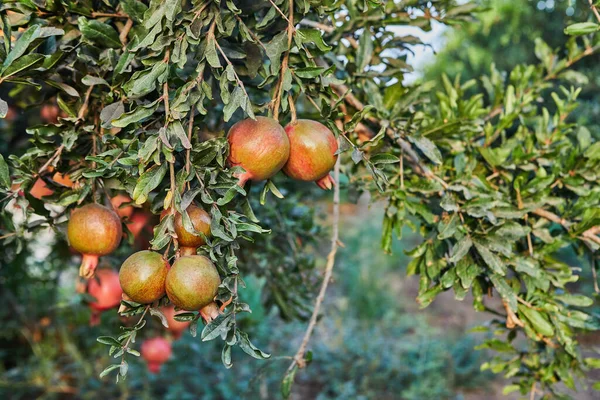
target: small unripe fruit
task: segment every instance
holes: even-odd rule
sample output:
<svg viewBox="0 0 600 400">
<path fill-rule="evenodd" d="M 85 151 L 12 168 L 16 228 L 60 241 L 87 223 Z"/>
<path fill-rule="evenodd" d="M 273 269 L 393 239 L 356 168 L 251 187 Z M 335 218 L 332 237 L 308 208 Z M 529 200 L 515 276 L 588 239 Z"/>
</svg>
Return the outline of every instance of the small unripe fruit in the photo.
<svg viewBox="0 0 600 400">
<path fill-rule="evenodd" d="M 271 178 L 284 166 L 290 154 L 290 144 L 289 140 L 280 124 L 275 119 L 258 116 L 256 120 L 248 119 L 239 122 L 233 125 L 228 134 L 228 140 L 230 147 L 230 153 L 228 159 L 230 166 L 242 166 L 246 171 L 239 175 L 239 185 L 243 186 L 248 180 L 259 181 Z"/>
<path fill-rule="evenodd" d="M 174 228 L 176 233 L 179 246 L 180 246 L 182 255 L 191 255 L 196 254 L 196 249 L 206 243 L 205 239 L 201 236 L 197 236 L 185 229 L 183 222 L 183 217 L 181 213 L 176 213 L 174 220 Z M 193 204 L 191 204 L 186 210 L 194 228 L 197 232 L 202 233 L 208 238 L 210 235 L 210 231 L 211 217 L 205 210 Z"/>
<path fill-rule="evenodd" d="M 114 269 L 102 268 L 97 271 L 94 278 L 90 279 L 87 286 L 87 293 L 96 299 L 95 301 L 90 303 L 89 305 L 92 311 L 90 325 L 97 325 L 100 320 L 100 313 L 107 310 L 115 307 L 119 305 L 122 297 L 122 291 L 119 280 L 119 275 Z"/>
<path fill-rule="evenodd" d="M 167 295 L 172 303 L 181 309 L 189 311 L 195 311 L 200 310 L 213 302 L 221 282 L 219 274 L 214 264 L 207 257 L 195 255 L 181 257 L 174 263 L 167 276 L 166 285 L 166 289 Z"/>
<path fill-rule="evenodd" d="M 141 346 L 141 355 L 147 363 L 148 368 L 151 373 L 156 373 L 160 372 L 161 366 L 171 357 L 172 350 L 170 342 L 161 337 L 155 337 L 144 341 Z"/>
<path fill-rule="evenodd" d="M 336 139 L 332 132 L 325 126 L 318 122 L 310 120 L 298 120 L 287 125 L 285 129 L 290 141 L 290 156 L 286 164 L 283 168 L 285 174 L 294 179 L 305 181 L 315 181 L 319 187 L 326 190 L 331 189 L 334 182 L 329 173 L 334 166 L 337 159 L 336 152 L 338 148 L 338 144 Z"/>
<path fill-rule="evenodd" d="M 122 235 L 122 230 L 121 221 L 117 214 L 112 210 L 104 206 L 93 203 L 76 209 L 72 213 L 69 220 L 67 230 L 67 234 L 70 245 L 83 256 L 82 263 L 80 267 L 80 276 L 88 279 L 93 276 L 97 265 L 99 256 L 107 255 L 115 250 L 119 245 Z"/>
<path fill-rule="evenodd" d="M 132 301 L 143 304 L 151 303 L 163 297 L 165 293 L 165 282 L 169 268 L 168 262 L 163 256 L 158 253 L 147 250 L 136 252 L 124 261 L 119 272 L 119 278 L 121 286 L 124 292 Z"/>
<path fill-rule="evenodd" d="M 189 326 L 191 322 L 189 321 L 183 322 L 177 321 L 174 317 L 178 314 L 176 314 L 174 305 L 161 308 L 161 311 L 166 318 L 167 319 L 168 327 L 167 329 L 173 336 L 176 339 L 180 338 L 183 333 Z"/>
</svg>

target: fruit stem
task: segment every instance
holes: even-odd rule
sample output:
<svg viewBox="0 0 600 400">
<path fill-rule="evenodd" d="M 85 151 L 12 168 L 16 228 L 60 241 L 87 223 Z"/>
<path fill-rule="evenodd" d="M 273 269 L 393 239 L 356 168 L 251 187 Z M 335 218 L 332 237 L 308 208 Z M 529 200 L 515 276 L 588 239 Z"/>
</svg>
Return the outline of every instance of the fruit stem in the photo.
<svg viewBox="0 0 600 400">
<path fill-rule="evenodd" d="M 214 301 L 203 308 L 199 310 L 199 312 L 202 317 L 207 324 L 209 323 L 216 318 L 221 314 L 221 312 L 218 306 Z"/>
<path fill-rule="evenodd" d="M 90 254 L 83 254 L 82 258 L 82 262 L 80 266 L 79 275 L 85 279 L 89 279 L 93 277 L 97 266 L 99 261 L 98 255 Z"/>
<path fill-rule="evenodd" d="M 194 247 L 180 247 L 180 252 L 181 256 L 196 255 L 197 253 L 197 249 Z"/>
</svg>

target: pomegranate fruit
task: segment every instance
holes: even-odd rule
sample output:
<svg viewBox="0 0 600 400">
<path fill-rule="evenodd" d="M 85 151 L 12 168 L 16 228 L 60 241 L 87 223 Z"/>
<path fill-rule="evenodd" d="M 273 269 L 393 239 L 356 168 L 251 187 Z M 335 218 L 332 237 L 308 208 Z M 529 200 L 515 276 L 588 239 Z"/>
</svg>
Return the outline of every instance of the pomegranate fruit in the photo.
<svg viewBox="0 0 600 400">
<path fill-rule="evenodd" d="M 82 277 L 88 279 L 93 276 L 98 263 L 99 256 L 107 255 L 115 250 L 119 245 L 122 235 L 122 230 L 121 221 L 117 214 L 112 210 L 104 206 L 92 203 L 74 210 L 71 215 L 68 223 L 67 234 L 70 245 L 77 251 L 82 253 L 83 257 L 79 272 Z"/>
<path fill-rule="evenodd" d="M 156 373 L 160 372 L 161 367 L 170 357 L 172 352 L 171 343 L 164 338 L 160 337 L 155 337 L 144 341 L 141 346 L 141 357 L 147 362 L 148 370 L 152 373 Z"/>
<path fill-rule="evenodd" d="M 174 227 L 180 249 L 182 255 L 192 255 L 196 254 L 197 248 L 207 243 L 203 236 L 196 236 L 196 235 L 184 228 L 182 213 L 176 213 L 174 220 Z M 186 210 L 196 232 L 203 233 L 206 237 L 210 237 L 210 231 L 211 217 L 205 210 L 193 204 L 191 204 Z"/>
<path fill-rule="evenodd" d="M 123 204 L 132 202 L 132 200 L 129 196 L 125 194 L 120 193 L 115 196 L 111 198 L 111 203 L 113 207 L 121 218 L 130 218 L 134 211 L 134 207 L 130 205 L 123 206 Z"/>
<path fill-rule="evenodd" d="M 112 269 L 105 268 L 101 268 L 97 270 L 94 278 L 89 280 L 87 286 L 87 293 L 96 299 L 95 301 L 90 303 L 89 305 L 92 312 L 90 322 L 90 326 L 97 325 L 100 321 L 100 314 L 102 312 L 115 307 L 119 305 L 122 297 L 122 291 L 119 280 L 119 274 Z"/>
<path fill-rule="evenodd" d="M 45 104 L 41 107 L 40 112 L 40 116 L 43 121 L 49 123 L 56 123 L 58 120 L 59 113 L 60 111 L 57 105 L 53 104 Z"/>
<path fill-rule="evenodd" d="M 285 164 L 290 154 L 290 144 L 289 140 L 280 124 L 275 119 L 258 116 L 255 120 L 247 119 L 234 124 L 229 131 L 228 136 L 230 151 L 228 161 L 231 166 L 240 166 L 244 168 L 245 172 L 236 176 L 239 180 L 238 185 L 243 186 L 249 180 L 258 181 L 267 179 L 275 175 Z"/>
<path fill-rule="evenodd" d="M 175 315 L 176 315 L 174 306 L 161 307 L 161 311 L 167 320 L 168 326 L 168 330 L 172 335 L 176 339 L 180 338 L 183 333 L 189 326 L 191 322 L 190 321 L 182 322 L 175 320 Z"/>
<path fill-rule="evenodd" d="M 310 120 L 298 120 L 287 125 L 285 129 L 290 141 L 290 156 L 287 162 L 283 168 L 284 173 L 291 178 L 303 181 L 315 181 L 320 188 L 327 190 L 332 188 L 334 182 L 329 173 L 334 166 L 337 159 L 336 152 L 338 148 L 337 140 L 331 131 L 325 126 L 318 122 Z"/>
<path fill-rule="evenodd" d="M 163 297 L 165 293 L 165 282 L 169 268 L 168 262 L 161 254 L 147 250 L 134 253 L 124 261 L 119 272 L 119 281 L 124 292 L 132 301 L 143 304 L 151 303 Z"/>
<path fill-rule="evenodd" d="M 178 258 L 169 271 L 166 281 L 166 289 L 167 295 L 173 304 L 181 309 L 188 311 L 195 311 L 200 310 L 214 303 L 214 299 L 217 294 L 218 288 L 221 282 L 219 274 L 215 266 L 209 258 L 197 255 L 191 255 Z"/>
</svg>

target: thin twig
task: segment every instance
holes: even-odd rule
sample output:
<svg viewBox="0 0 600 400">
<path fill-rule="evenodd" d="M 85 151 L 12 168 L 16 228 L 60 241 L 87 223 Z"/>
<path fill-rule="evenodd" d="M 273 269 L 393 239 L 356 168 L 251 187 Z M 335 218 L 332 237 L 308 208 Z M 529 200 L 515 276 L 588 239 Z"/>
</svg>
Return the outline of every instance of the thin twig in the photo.
<svg viewBox="0 0 600 400">
<path fill-rule="evenodd" d="M 333 221 L 331 243 L 331 249 L 328 255 L 324 276 L 307 329 L 300 346 L 294 357 L 292 362 L 288 369 L 290 372 L 296 365 L 302 369 L 305 365 L 304 357 L 308 343 L 314 330 L 325 295 L 328 286 L 331 279 L 337 250 L 339 241 L 339 220 L 340 210 L 339 212 L 340 196 L 339 180 L 340 170 L 340 157 L 337 158 L 334 170 L 334 179 L 333 214 Z"/>
<path fill-rule="evenodd" d="M 94 18 L 110 17 L 113 18 L 128 18 L 130 17 L 126 14 L 118 13 L 108 13 L 96 12 L 92 12 L 91 16 Z"/>
<path fill-rule="evenodd" d="M 598 21 L 599 23 L 600 21 L 600 13 L 597 8 L 594 4 L 593 0 L 588 0 L 590 5 L 590 7 L 595 16 Z"/>
<path fill-rule="evenodd" d="M 123 47 L 124 49 L 127 43 L 127 38 L 130 31 L 133 26 L 133 19 L 129 18 L 126 23 L 121 32 L 119 36 L 120 42 L 122 43 Z"/>
<path fill-rule="evenodd" d="M 55 152 L 38 171 L 34 178 L 42 174 L 51 164 L 56 158 L 60 156 L 66 145 L 62 144 L 56 149 L 56 151 Z"/>
<path fill-rule="evenodd" d="M 18 233 L 15 232 L 11 232 L 13 233 L 10 233 L 0 236 L 0 240 L 10 237 L 14 236 Z"/>
<path fill-rule="evenodd" d="M 288 94 L 288 101 L 290 109 L 291 115 L 291 123 L 294 124 L 296 123 L 297 118 L 297 114 L 295 105 L 293 97 L 291 94 Z"/>
<path fill-rule="evenodd" d="M 191 109 L 188 127 L 188 140 L 191 144 L 192 137 L 193 127 L 195 115 L 195 109 Z M 186 149 L 186 163 L 185 167 L 186 173 L 188 173 L 189 175 L 191 162 L 190 160 L 191 148 Z"/>
<path fill-rule="evenodd" d="M 94 85 L 91 85 L 86 92 L 84 102 L 80 108 L 78 114 L 77 118 L 78 120 L 77 122 L 83 121 L 83 120 L 88 109 L 89 101 Z"/>
<path fill-rule="evenodd" d="M 279 114 L 279 110 L 283 93 L 283 84 L 287 70 L 288 70 L 289 57 L 291 50 L 293 38 L 295 30 L 293 21 L 294 19 L 294 5 L 293 0 L 289 0 L 289 18 L 284 18 L 288 21 L 287 32 L 288 37 L 287 46 L 287 51 L 285 52 L 281 66 L 279 79 L 276 87 L 273 105 L 273 118 L 278 121 Z M 272 0 L 268 0 L 273 4 L 274 4 Z M 282 11 L 277 8 L 280 12 Z"/>
</svg>

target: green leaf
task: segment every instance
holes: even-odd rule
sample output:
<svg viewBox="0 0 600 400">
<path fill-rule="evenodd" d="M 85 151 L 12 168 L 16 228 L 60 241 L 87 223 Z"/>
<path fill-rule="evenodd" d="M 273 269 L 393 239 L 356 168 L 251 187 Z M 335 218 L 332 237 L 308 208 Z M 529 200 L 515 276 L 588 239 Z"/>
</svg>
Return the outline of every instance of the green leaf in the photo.
<svg viewBox="0 0 600 400">
<path fill-rule="evenodd" d="M 35 40 L 40 37 L 41 31 L 40 25 L 35 24 L 28 28 L 19 38 L 14 45 L 12 49 L 4 61 L 2 70 L 5 71 L 13 62 L 19 58 L 24 54 L 31 43 Z M 3 76 L 8 76 L 4 73 L 3 71 Z"/>
<path fill-rule="evenodd" d="M 363 72 L 370 62 L 373 56 L 373 38 L 367 26 L 364 31 L 359 40 L 359 45 L 356 57 L 356 64 L 359 72 Z"/>
<path fill-rule="evenodd" d="M 12 63 L 9 67 L 3 70 L 2 74 L 2 78 L 7 78 L 20 72 L 23 71 L 36 64 L 45 58 L 42 54 L 29 54 L 21 57 L 16 61 Z"/>
<path fill-rule="evenodd" d="M 229 324 L 232 319 L 232 314 L 221 314 L 214 319 L 208 324 L 204 328 L 201 334 L 202 341 L 209 341 L 214 339 L 226 333 L 229 329 Z"/>
<path fill-rule="evenodd" d="M 168 71 L 168 65 L 164 62 L 158 62 L 150 69 L 142 72 L 139 76 L 135 76 L 123 86 L 125 87 L 129 96 L 140 97 L 145 95 L 155 90 L 158 84 L 163 82 Z"/>
<path fill-rule="evenodd" d="M 148 8 L 145 4 L 140 1 L 136 0 L 121 0 L 120 3 L 122 7 L 124 12 L 133 20 L 138 23 L 142 22 L 144 14 Z"/>
<path fill-rule="evenodd" d="M 180 121 L 177 120 L 170 124 L 169 123 L 168 129 L 169 133 L 177 138 L 181 144 L 185 149 L 190 149 L 192 146 Z"/>
<path fill-rule="evenodd" d="M 257 359 L 267 359 L 271 357 L 271 355 L 262 351 L 252 344 L 248 337 L 247 333 L 238 331 L 240 337 L 240 341 L 239 345 L 242 350 L 249 355 Z"/>
<path fill-rule="evenodd" d="M 108 105 L 103 108 L 100 114 L 100 119 L 102 122 L 102 127 L 107 128 L 113 127 L 112 126 L 111 122 L 118 119 L 123 115 L 125 111 L 123 101 L 119 101 Z"/>
<path fill-rule="evenodd" d="M 117 119 L 112 121 L 111 124 L 115 127 L 124 128 L 130 124 L 138 122 L 145 119 L 154 114 L 155 110 L 159 107 L 157 102 L 148 106 L 139 107 L 132 111 L 124 114 Z"/>
<path fill-rule="evenodd" d="M 600 31 L 600 25 L 596 23 L 590 22 L 583 22 L 579 23 L 573 24 L 564 29 L 564 33 L 568 35 L 577 36 L 584 35 Z"/>
<path fill-rule="evenodd" d="M 508 304 L 513 311 L 516 312 L 518 304 L 517 301 L 517 297 L 511 287 L 503 277 L 497 274 L 490 274 L 489 278 L 500 295 Z"/>
<path fill-rule="evenodd" d="M 112 26 L 97 20 L 88 20 L 84 17 L 79 17 L 78 22 L 79 28 L 84 38 L 94 44 L 105 47 L 116 48 L 121 48 L 122 44 L 116 31 Z"/>
<path fill-rule="evenodd" d="M 147 201 L 148 195 L 151 191 L 158 187 L 167 172 L 167 164 L 163 163 L 161 166 L 154 165 L 142 174 L 138 180 L 133 192 L 133 200 L 140 205 Z"/>
<path fill-rule="evenodd" d="M 0 184 L 3 188 L 8 189 L 10 189 L 11 184 L 9 168 L 3 156 L 0 153 Z"/>
<path fill-rule="evenodd" d="M 275 35 L 271 41 L 265 44 L 266 54 L 270 61 L 270 68 L 269 70 L 271 75 L 278 75 L 281 62 L 281 56 L 287 49 L 287 31 L 283 31 L 276 35 Z"/>
<path fill-rule="evenodd" d="M 554 331 L 553 327 L 545 315 L 534 309 L 522 304 L 518 304 L 518 310 L 521 316 L 524 316 L 531 324 L 536 331 L 543 336 L 550 337 L 554 336 Z"/>
<path fill-rule="evenodd" d="M 408 136 L 409 140 L 416 145 L 418 149 L 422 151 L 425 156 L 430 159 L 433 163 L 438 164 L 442 164 L 442 157 L 441 153 L 434 143 L 426 137 L 422 136 L 418 137 Z"/>
<path fill-rule="evenodd" d="M 482 244 L 477 242 L 474 242 L 476 248 L 478 253 L 493 272 L 502 276 L 506 275 L 506 266 L 500 258 L 500 257 L 493 253 L 492 251 Z"/>
<path fill-rule="evenodd" d="M 120 364 L 112 364 L 107 367 L 99 374 L 99 378 L 102 378 L 109 374 L 112 371 L 116 369 L 120 368 Z"/>
<path fill-rule="evenodd" d="M 452 256 L 449 261 L 453 263 L 456 263 L 462 259 L 469 251 L 473 244 L 472 240 L 471 240 L 470 236 L 465 235 L 464 237 L 457 242 L 454 246 L 452 250 Z"/>
<path fill-rule="evenodd" d="M 297 38 L 303 43 L 314 43 L 320 51 L 329 51 L 333 48 L 326 44 L 323 39 L 320 31 L 316 29 L 307 28 L 297 29 L 296 32 Z"/>
<path fill-rule="evenodd" d="M 98 342 L 103 344 L 117 347 L 121 347 L 121 343 L 114 338 L 109 336 L 101 336 L 97 338 L 97 340 Z"/>
<path fill-rule="evenodd" d="M 89 75 L 84 76 L 81 81 L 84 85 L 88 86 L 99 85 L 103 85 L 110 86 L 107 81 L 102 78 Z"/>
<path fill-rule="evenodd" d="M 298 369 L 296 364 L 295 363 L 291 370 L 287 371 L 286 374 L 283 379 L 281 387 L 281 392 L 284 399 L 288 399 L 289 398 L 291 394 L 291 390 L 295 377 L 296 373 Z"/>
<path fill-rule="evenodd" d="M 0 118 L 5 118 L 8 113 L 9 110 L 8 103 L 2 99 L 0 99 Z"/>
<path fill-rule="evenodd" d="M 381 164 L 388 164 L 399 163 L 400 161 L 399 157 L 396 156 L 388 153 L 381 153 L 370 157 L 369 161 L 376 165 Z"/>
</svg>

